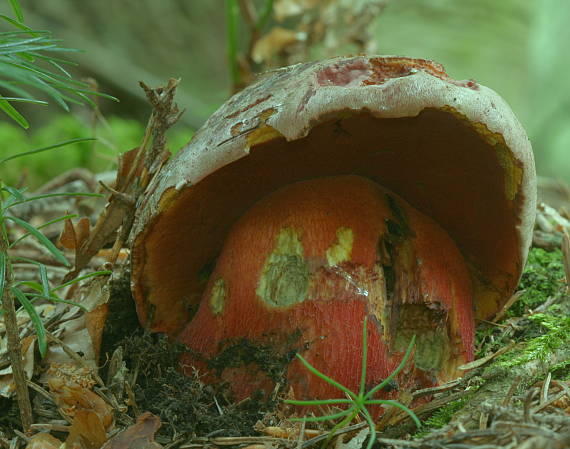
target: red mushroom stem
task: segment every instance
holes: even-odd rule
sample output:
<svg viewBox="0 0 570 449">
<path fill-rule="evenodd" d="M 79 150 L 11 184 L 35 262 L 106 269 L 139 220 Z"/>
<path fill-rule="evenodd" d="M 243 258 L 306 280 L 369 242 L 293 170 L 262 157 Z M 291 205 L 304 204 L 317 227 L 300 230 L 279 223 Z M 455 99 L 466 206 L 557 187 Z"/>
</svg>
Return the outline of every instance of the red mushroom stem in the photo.
<svg viewBox="0 0 570 449">
<path fill-rule="evenodd" d="M 194 353 L 184 357 L 183 365 L 203 367 L 213 378 L 228 381 L 237 401 L 259 390 L 271 393 L 277 379 L 253 356 L 244 356 L 243 347 L 269 349 L 274 356 L 291 360 L 295 351 L 299 351 L 314 367 L 356 392 L 359 382 L 359 370 L 362 353 L 362 322 L 368 316 L 368 360 L 366 385 L 371 387 L 387 377 L 400 361 L 412 335 L 417 336 L 414 361 L 396 379 L 399 388 L 427 387 L 457 376 L 457 367 L 473 358 L 474 331 L 471 281 L 464 259 L 452 240 L 438 224 L 413 208 L 397 195 L 362 177 L 348 175 L 322 178 L 292 184 L 270 194 L 255 204 L 233 225 L 210 277 L 197 313 L 179 337 Z M 285 376 L 297 399 L 319 399 L 339 396 L 334 387 L 309 373 L 296 359 L 286 367 Z M 213 360 L 233 349 L 239 355 L 224 366 L 216 365 Z"/>
</svg>

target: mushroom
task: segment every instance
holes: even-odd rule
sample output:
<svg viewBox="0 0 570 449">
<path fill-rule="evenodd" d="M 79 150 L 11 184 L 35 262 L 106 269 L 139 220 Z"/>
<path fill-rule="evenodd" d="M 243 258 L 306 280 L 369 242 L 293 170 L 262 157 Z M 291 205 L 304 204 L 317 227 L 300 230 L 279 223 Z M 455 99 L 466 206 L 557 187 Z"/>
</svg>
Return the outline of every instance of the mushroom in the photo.
<svg viewBox="0 0 570 449">
<path fill-rule="evenodd" d="M 413 334 L 417 336 L 414 360 L 397 378 L 397 388 L 427 387 L 460 376 L 459 366 L 473 359 L 474 319 L 492 317 L 515 290 L 529 249 L 536 202 L 535 171 L 531 147 L 525 132 L 507 104 L 495 92 L 475 82 L 452 80 L 438 63 L 420 59 L 358 56 L 297 65 L 268 73 L 224 104 L 154 179 L 136 216 L 132 254 L 132 286 L 140 321 L 152 331 L 163 332 L 185 343 L 192 351 L 181 362 L 207 371 L 210 381 L 226 380 L 238 400 L 259 390 L 271 393 L 276 381 L 276 361 L 281 361 L 285 377 L 297 399 L 335 397 L 334 387 L 313 376 L 291 355 L 298 351 L 318 369 L 348 387 L 357 389 L 362 348 L 361 335 L 364 318 L 368 317 L 368 354 L 367 385 L 378 383 L 398 365 Z"/>
</svg>

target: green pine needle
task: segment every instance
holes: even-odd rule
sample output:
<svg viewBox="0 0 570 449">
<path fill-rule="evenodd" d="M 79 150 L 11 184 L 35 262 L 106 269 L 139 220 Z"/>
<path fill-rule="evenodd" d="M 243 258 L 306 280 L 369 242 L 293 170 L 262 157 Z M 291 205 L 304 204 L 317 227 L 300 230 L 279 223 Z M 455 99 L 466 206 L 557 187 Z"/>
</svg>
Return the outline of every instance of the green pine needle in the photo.
<svg viewBox="0 0 570 449">
<path fill-rule="evenodd" d="M 75 80 L 61 65 L 77 65 L 74 63 L 58 56 L 62 53 L 71 53 L 79 50 L 62 46 L 62 40 L 54 39 L 49 31 L 39 30 L 34 30 L 23 23 L 24 18 L 19 2 L 15 0 L 10 1 L 16 19 L 0 14 L 1 19 L 13 27 L 12 31 L 0 32 L 0 88 L 14 94 L 14 96 L 0 92 L 0 110 L 17 123 L 24 128 L 29 128 L 29 122 L 13 107 L 12 102 L 29 102 L 45 105 L 45 101 L 36 100 L 24 90 L 22 86 L 34 89 L 49 97 L 65 110 L 69 111 L 69 104 L 94 104 L 88 96 L 100 96 L 116 101 L 114 97 L 94 91 L 90 87 L 88 83 Z"/>
<path fill-rule="evenodd" d="M 371 449 L 376 439 L 376 430 L 374 421 L 367 407 L 371 405 L 387 405 L 399 408 L 408 414 L 419 428 L 421 423 L 413 411 L 395 400 L 378 400 L 372 399 L 373 395 L 386 386 L 392 379 L 396 377 L 410 359 L 415 341 L 415 335 L 411 340 L 402 360 L 396 369 L 385 379 L 369 391 L 365 391 L 367 356 L 367 317 L 365 317 L 363 325 L 362 342 L 363 340 L 361 375 L 358 394 L 352 391 L 318 370 L 299 354 L 295 355 L 309 371 L 345 393 L 350 399 L 299 400 L 285 400 L 284 402 L 291 405 L 305 406 L 326 405 L 335 405 L 352 404 L 349 408 L 338 413 L 315 417 L 292 418 L 297 421 L 315 422 L 333 420 L 345 418 L 335 425 L 324 442 L 323 447 L 327 445 L 338 430 L 349 424 L 357 415 L 361 415 L 368 423 L 370 430 L 370 437 L 366 449 Z"/>
</svg>

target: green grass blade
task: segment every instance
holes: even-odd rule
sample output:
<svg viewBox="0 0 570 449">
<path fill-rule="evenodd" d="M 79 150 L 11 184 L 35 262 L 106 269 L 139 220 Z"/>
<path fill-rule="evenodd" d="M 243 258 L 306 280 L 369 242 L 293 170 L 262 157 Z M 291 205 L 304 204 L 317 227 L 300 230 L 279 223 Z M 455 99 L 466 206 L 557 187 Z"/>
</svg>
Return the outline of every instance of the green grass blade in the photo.
<svg viewBox="0 0 570 449">
<path fill-rule="evenodd" d="M 7 269 L 7 254 L 3 252 L 0 252 L 0 304 L 2 304 L 3 300 L 3 296 L 5 285 L 5 280 Z"/>
<path fill-rule="evenodd" d="M 227 10 L 227 16 L 228 56 L 232 86 L 238 86 L 240 83 L 240 78 L 238 62 L 238 40 L 239 12 L 237 0 L 226 0 Z"/>
<path fill-rule="evenodd" d="M 6 56 L 11 55 L 22 57 L 31 61 L 34 61 L 35 59 L 29 52 L 40 50 L 42 51 L 51 49 L 56 48 L 56 44 L 50 44 L 42 43 L 35 45 L 21 45 L 17 42 L 15 42 L 14 45 L 7 46 L 9 45 L 0 46 L 0 55 Z"/>
<path fill-rule="evenodd" d="M 334 386 L 345 393 L 354 400 L 358 399 L 357 398 L 356 394 L 347 388 L 328 376 L 318 370 L 314 367 L 297 352 L 296 356 L 310 372 Z"/>
<path fill-rule="evenodd" d="M 18 28 L 24 32 L 32 34 L 39 33 L 48 33 L 45 31 L 36 31 L 29 27 L 23 23 L 3 14 L 0 14 L 0 18 L 4 20 L 14 26 Z M 11 34 L 13 33 L 8 33 Z"/>
<path fill-rule="evenodd" d="M 13 120 L 21 126 L 22 128 L 27 129 L 29 128 L 29 123 L 8 101 L 4 99 L 0 99 L 0 109 Z"/>
<path fill-rule="evenodd" d="M 11 195 L 16 201 L 20 201 L 25 200 L 25 197 L 21 191 L 17 189 L 10 186 L 5 185 L 1 187 L 3 191 L 5 191 Z"/>
<path fill-rule="evenodd" d="M 13 284 L 14 287 L 18 287 L 23 286 L 33 290 L 39 293 L 41 293 L 43 289 L 42 284 L 39 283 L 34 281 L 19 281 Z M 44 296 L 42 295 L 38 295 L 42 297 Z M 30 295 L 29 293 L 26 294 Z"/>
<path fill-rule="evenodd" d="M 45 328 L 42 321 L 40 317 L 35 309 L 32 304 L 23 292 L 17 288 L 13 287 L 11 289 L 12 293 L 19 301 L 28 314 L 35 328 L 38 339 L 38 346 L 42 357 L 45 357 L 47 350 L 47 341 Z"/>
<path fill-rule="evenodd" d="M 26 198 L 22 200 L 16 202 L 5 208 L 16 206 L 22 204 L 27 203 L 38 200 L 47 198 L 60 197 L 95 197 L 99 198 L 104 196 L 103 194 L 83 192 L 76 192 L 78 193 L 70 192 L 62 192 L 58 193 L 44 194 Z"/>
<path fill-rule="evenodd" d="M 19 22 L 24 22 L 24 16 L 20 5 L 18 0 L 10 0 L 10 3 L 13 11 L 16 17 Z"/>
<path fill-rule="evenodd" d="M 113 271 L 105 270 L 100 270 L 102 271 L 98 271 L 94 272 L 81 276 L 75 278 L 71 280 L 52 289 L 51 291 L 54 292 L 58 290 L 86 279 L 97 276 L 104 276 L 111 275 Z"/>
<path fill-rule="evenodd" d="M 55 57 L 49 54 L 44 55 L 44 54 L 35 52 L 31 53 L 35 58 L 44 60 L 50 63 L 59 70 L 65 75 L 69 78 L 72 78 L 70 74 L 62 67 L 62 63 L 63 64 L 75 67 L 79 65 L 77 62 L 61 58 Z"/>
<path fill-rule="evenodd" d="M 39 265 L 41 263 L 37 261 L 29 258 L 18 256 L 16 256 L 11 258 L 11 261 L 16 262 L 20 262 L 34 265 L 35 266 Z M 22 283 L 25 282 L 32 282 L 30 281 L 22 281 Z"/>
<path fill-rule="evenodd" d="M 271 14 L 273 10 L 273 6 L 274 0 L 266 0 L 262 11 L 255 25 L 256 29 L 261 31 L 267 24 L 271 16 Z"/>
<path fill-rule="evenodd" d="M 356 408 L 352 407 L 348 409 L 338 413 L 327 415 L 320 416 L 316 417 L 291 418 L 289 419 L 292 421 L 302 421 L 304 420 L 308 422 L 317 422 L 330 421 L 338 419 L 354 413 L 355 409 Z"/>
<path fill-rule="evenodd" d="M 41 148 L 18 153 L 17 154 L 0 159 L 0 165 L 8 161 L 18 158 L 23 157 L 34 154 L 58 148 L 77 143 L 98 140 L 95 138 L 76 138 Z"/>
<path fill-rule="evenodd" d="M 356 405 L 352 409 L 351 407 L 352 413 L 340 422 L 338 423 L 332 428 L 327 437 L 322 444 L 321 448 L 326 448 L 338 430 L 343 428 L 352 422 L 354 418 L 358 415 L 359 409 Z"/>
<path fill-rule="evenodd" d="M 54 258 L 68 268 L 70 264 L 60 250 L 56 248 L 54 244 L 44 235 L 36 228 L 29 223 L 23 220 L 16 217 L 10 216 L 6 216 L 5 218 L 10 220 L 26 230 L 26 231 L 37 239 L 54 257 Z"/>
<path fill-rule="evenodd" d="M 32 99 L 30 98 L 14 97 L 0 97 L 0 99 L 5 100 L 10 102 L 14 102 L 27 103 L 41 105 L 47 105 L 49 104 L 45 101 Z"/>
<path fill-rule="evenodd" d="M 409 344 L 405 354 L 397 368 L 385 379 L 381 383 L 377 385 L 368 392 L 365 396 L 366 399 L 370 398 L 378 391 L 386 386 L 391 380 L 395 378 L 404 367 L 408 361 L 410 357 L 416 338 L 414 334 Z"/>
<path fill-rule="evenodd" d="M 47 269 L 45 265 L 43 264 L 39 264 L 38 266 L 42 289 L 42 294 L 46 297 L 44 298 L 49 299 L 50 295 L 50 291 L 49 282 L 47 275 Z"/>
<path fill-rule="evenodd" d="M 31 43 L 35 43 L 40 42 L 45 38 L 41 36 L 36 36 L 26 39 L 14 39 L 13 41 L 5 40 L 7 41 L 3 44 L 1 39 L 0 42 L 0 52 L 1 52 L 3 48 L 8 48 L 16 46 L 21 46 L 23 47 Z"/>
<path fill-rule="evenodd" d="M 4 54 L 5 49 L 11 53 L 15 52 L 18 53 L 22 53 L 26 52 L 30 48 L 34 47 L 35 48 L 42 49 L 45 44 L 52 45 L 51 43 L 52 41 L 47 39 L 43 36 L 37 36 L 25 39 L 18 38 L 17 39 L 15 35 L 13 39 L 5 39 L 3 43 L 1 38 L 0 41 L 0 54 Z"/>
<path fill-rule="evenodd" d="M 354 401 L 350 399 L 325 399 L 321 400 L 317 399 L 318 400 L 284 400 L 285 403 L 293 405 L 307 406 L 318 405 L 326 405 L 345 404 L 354 403 Z"/>
<path fill-rule="evenodd" d="M 52 293 L 53 294 L 50 294 L 49 298 L 45 298 L 44 294 L 27 293 L 27 296 L 30 297 L 42 299 L 47 299 L 51 302 L 56 303 L 61 303 L 66 304 L 77 307 L 81 309 L 86 312 L 89 310 L 86 307 L 79 303 L 73 301 L 65 300 Z"/>
<path fill-rule="evenodd" d="M 0 87 L 10 91 L 15 94 L 21 97 L 21 98 L 34 99 L 34 97 L 27 91 L 19 86 L 16 85 L 12 82 L 5 80 L 0 80 Z M 1 72 L 1 67 L 0 70 Z"/>
<path fill-rule="evenodd" d="M 369 412 L 365 407 L 361 411 L 361 415 L 364 416 L 364 417 L 367 422 L 369 426 L 370 431 L 369 440 L 366 449 L 372 449 L 373 446 L 376 440 L 376 426 L 372 417 Z"/>
<path fill-rule="evenodd" d="M 69 219 L 77 218 L 79 216 L 76 214 L 71 214 L 63 216 L 62 216 L 42 224 L 35 228 L 39 230 L 50 225 Z M 11 243 L 9 246 L 11 248 L 18 244 L 21 241 L 31 235 L 27 233 L 26 233 Z"/>
</svg>

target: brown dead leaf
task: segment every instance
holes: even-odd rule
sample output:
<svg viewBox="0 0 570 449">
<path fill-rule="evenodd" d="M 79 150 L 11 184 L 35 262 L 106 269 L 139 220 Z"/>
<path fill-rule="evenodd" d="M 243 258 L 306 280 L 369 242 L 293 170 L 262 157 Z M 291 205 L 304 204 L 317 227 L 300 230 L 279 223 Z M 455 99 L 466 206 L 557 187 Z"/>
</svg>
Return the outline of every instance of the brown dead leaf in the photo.
<svg viewBox="0 0 570 449">
<path fill-rule="evenodd" d="M 299 32 L 281 27 L 273 27 L 271 31 L 256 42 L 252 52 L 253 60 L 257 63 L 263 63 L 271 60 L 276 55 L 283 51 L 287 47 L 305 39 L 306 35 L 305 33 Z"/>
<path fill-rule="evenodd" d="M 154 441 L 154 435 L 161 425 L 160 419 L 149 412 L 145 412 L 137 418 L 136 423 L 109 440 L 101 449 L 162 449 L 163 446 Z"/>
<path fill-rule="evenodd" d="M 75 229 L 73 223 L 70 218 L 64 221 L 64 227 L 59 237 L 58 242 L 61 246 L 67 249 L 76 249 L 76 240 Z"/>
<path fill-rule="evenodd" d="M 277 0 L 274 4 L 274 14 L 277 21 L 281 22 L 288 18 L 301 15 L 318 5 L 323 0 Z"/>
<path fill-rule="evenodd" d="M 94 227 L 87 238 L 82 241 L 76 248 L 76 254 L 75 269 L 66 276 L 64 281 L 68 281 L 77 275 L 99 251 L 103 247 L 114 239 L 126 216 L 131 213 L 132 215 L 133 205 L 124 199 L 133 193 L 135 187 L 133 182 L 133 178 L 141 174 L 142 168 L 134 165 L 138 162 L 138 158 L 139 148 L 135 148 L 122 154 L 119 158 L 119 165 L 114 189 L 105 208 L 99 217 Z"/>
<path fill-rule="evenodd" d="M 83 217 L 74 225 L 71 219 L 65 220 L 64 227 L 59 238 L 60 245 L 67 249 L 75 249 L 80 247 L 87 239 L 90 233 L 90 222 L 87 217 Z"/>
<path fill-rule="evenodd" d="M 69 416 L 74 418 L 81 411 L 93 412 L 99 419 L 104 429 L 110 429 L 114 421 L 113 410 L 101 397 L 92 390 L 95 382 L 92 378 L 88 369 L 69 364 L 62 365 L 52 364 L 47 374 L 48 376 L 47 383 L 57 405 Z M 95 421 L 89 414 L 86 415 L 82 413 L 82 420 Z M 82 425 L 84 421 L 81 421 L 78 426 Z"/>
<path fill-rule="evenodd" d="M 106 318 L 107 304 L 109 296 L 108 276 L 97 276 L 78 284 L 73 300 L 81 305 L 86 309 L 86 313 L 78 313 L 77 307 L 72 307 L 61 315 L 61 322 L 57 330 L 59 337 L 64 344 L 74 352 L 82 354 L 82 359 L 93 371 L 97 372 L 98 362 L 104 324 Z M 61 344 L 49 344 L 47 356 L 43 361 L 48 365 L 56 364 L 60 366 L 69 363 L 74 364 L 75 360 L 65 350 Z M 41 381 L 45 381 L 47 376 L 43 375 Z"/>
<path fill-rule="evenodd" d="M 107 440 L 107 436 L 104 424 L 103 424 L 99 415 L 91 410 L 78 410 L 75 414 L 66 443 L 66 449 L 100 449 Z"/>
<path fill-rule="evenodd" d="M 85 314 L 85 320 L 86 328 L 89 334 L 92 344 L 95 358 L 95 362 L 99 360 L 100 351 L 102 340 L 103 332 L 109 308 L 106 303 Z"/>
<path fill-rule="evenodd" d="M 63 443 L 58 439 L 54 437 L 48 433 L 39 433 L 31 437 L 25 449 L 59 449 Z"/>
<path fill-rule="evenodd" d="M 27 379 L 31 379 L 33 374 L 35 361 L 34 352 L 36 336 L 29 336 L 24 338 L 21 342 L 23 358 L 23 366 Z M 0 371 L 0 396 L 11 398 L 15 391 L 15 385 L 12 372 L 12 367 L 8 366 Z"/>
</svg>

